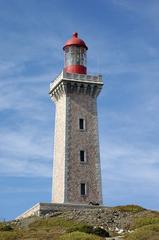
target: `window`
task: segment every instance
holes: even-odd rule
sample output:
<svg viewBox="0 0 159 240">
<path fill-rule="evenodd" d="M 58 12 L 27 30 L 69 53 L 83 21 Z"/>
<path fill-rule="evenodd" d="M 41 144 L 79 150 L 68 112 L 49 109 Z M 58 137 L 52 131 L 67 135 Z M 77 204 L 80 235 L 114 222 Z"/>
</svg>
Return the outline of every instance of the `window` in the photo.
<svg viewBox="0 0 159 240">
<path fill-rule="evenodd" d="M 76 64 L 86 66 L 87 58 L 86 51 L 87 51 L 85 47 L 73 46 L 67 46 L 65 49 L 65 67 L 71 65 L 78 65 Z"/>
<path fill-rule="evenodd" d="M 85 123 L 83 118 L 80 118 L 79 121 L 79 128 L 80 130 L 84 130 L 85 128 Z"/>
<path fill-rule="evenodd" d="M 81 162 L 85 162 L 86 160 L 86 154 L 84 150 L 80 150 L 80 160 Z"/>
<path fill-rule="evenodd" d="M 81 183 L 81 187 L 80 192 L 81 192 L 81 196 L 85 196 L 86 194 L 86 184 L 85 183 Z"/>
</svg>

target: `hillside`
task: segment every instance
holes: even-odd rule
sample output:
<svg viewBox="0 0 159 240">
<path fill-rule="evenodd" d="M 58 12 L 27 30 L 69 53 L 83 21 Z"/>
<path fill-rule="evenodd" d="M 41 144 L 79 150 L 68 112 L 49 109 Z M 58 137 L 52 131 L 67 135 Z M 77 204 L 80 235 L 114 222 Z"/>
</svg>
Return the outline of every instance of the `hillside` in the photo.
<svg viewBox="0 0 159 240">
<path fill-rule="evenodd" d="M 147 210 L 139 206 L 133 205 L 126 206 L 121 206 L 110 208 L 100 208 L 77 210 L 77 209 L 65 211 L 57 211 L 51 212 L 43 216 L 39 217 L 31 217 L 26 219 L 0 223 L 0 240 L 69 240 L 81 240 L 79 239 L 88 240 L 116 239 L 135 240 L 159 240 L 159 212 Z"/>
</svg>

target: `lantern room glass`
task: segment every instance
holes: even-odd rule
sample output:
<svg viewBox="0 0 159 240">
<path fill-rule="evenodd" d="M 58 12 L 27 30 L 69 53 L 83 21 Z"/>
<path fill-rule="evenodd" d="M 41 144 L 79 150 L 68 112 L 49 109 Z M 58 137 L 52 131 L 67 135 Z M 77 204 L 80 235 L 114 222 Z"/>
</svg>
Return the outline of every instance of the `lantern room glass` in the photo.
<svg viewBox="0 0 159 240">
<path fill-rule="evenodd" d="M 85 47 L 79 46 L 69 46 L 65 48 L 65 57 L 64 61 L 65 63 L 65 67 L 72 65 L 81 65 L 86 67 L 87 60 L 86 49 Z"/>
</svg>

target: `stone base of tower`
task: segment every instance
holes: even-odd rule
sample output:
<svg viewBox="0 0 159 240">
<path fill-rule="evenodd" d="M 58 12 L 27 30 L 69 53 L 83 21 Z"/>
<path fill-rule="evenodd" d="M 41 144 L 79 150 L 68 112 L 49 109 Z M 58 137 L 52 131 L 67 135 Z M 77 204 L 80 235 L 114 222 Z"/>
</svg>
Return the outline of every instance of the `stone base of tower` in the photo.
<svg viewBox="0 0 159 240">
<path fill-rule="evenodd" d="M 65 204 L 47 203 L 38 203 L 31 208 L 26 211 L 17 217 L 16 216 L 16 220 L 18 220 L 26 218 L 33 216 L 43 216 L 47 214 L 54 215 L 56 215 L 57 212 L 63 212 L 77 210 L 82 210 L 98 208 L 108 208 L 106 207 L 101 205 L 95 206 L 96 205 L 80 204 Z"/>
</svg>

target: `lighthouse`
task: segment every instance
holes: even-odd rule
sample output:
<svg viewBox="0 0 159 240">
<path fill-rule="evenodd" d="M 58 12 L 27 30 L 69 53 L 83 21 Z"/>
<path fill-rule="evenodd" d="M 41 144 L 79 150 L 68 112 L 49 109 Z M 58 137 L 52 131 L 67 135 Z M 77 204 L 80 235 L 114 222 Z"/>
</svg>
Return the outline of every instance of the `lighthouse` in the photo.
<svg viewBox="0 0 159 240">
<path fill-rule="evenodd" d="M 54 138 L 53 161 L 52 194 L 52 203 L 87 204 L 91 202 L 102 204 L 101 170 L 100 160 L 98 128 L 97 105 L 97 98 L 103 86 L 102 75 L 93 75 L 87 74 L 87 52 L 88 48 L 85 42 L 79 38 L 77 33 L 74 33 L 71 39 L 66 42 L 63 48 L 64 54 L 64 67 L 62 71 L 50 84 L 49 94 L 52 100 L 55 104 L 55 121 Z"/>
</svg>

